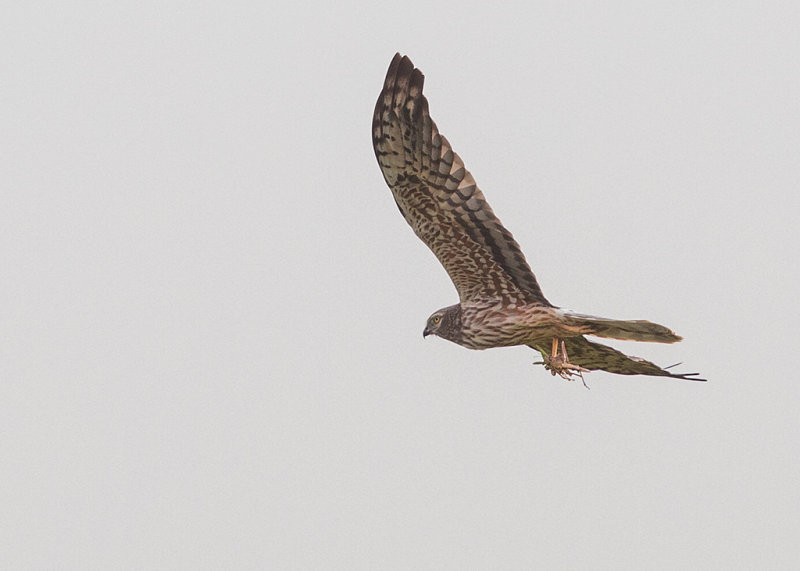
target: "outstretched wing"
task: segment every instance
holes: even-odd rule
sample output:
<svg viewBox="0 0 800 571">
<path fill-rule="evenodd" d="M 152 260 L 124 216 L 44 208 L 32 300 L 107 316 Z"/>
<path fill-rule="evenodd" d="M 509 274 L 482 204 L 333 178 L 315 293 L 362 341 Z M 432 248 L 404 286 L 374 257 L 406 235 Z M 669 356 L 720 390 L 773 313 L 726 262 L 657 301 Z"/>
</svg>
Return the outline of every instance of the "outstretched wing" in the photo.
<svg viewBox="0 0 800 571">
<path fill-rule="evenodd" d="M 544 296 L 516 241 L 495 215 L 458 155 L 454 153 L 448 141 L 439 132 L 429 114 L 427 100 L 422 94 L 424 76 L 407 57 L 396 54 L 388 70 L 383 89 L 377 101 L 373 118 L 373 145 L 379 165 L 401 212 L 414 231 L 435 254 L 453 281 L 462 302 L 483 297 L 504 297 L 509 300 L 551 306 Z"/>
<path fill-rule="evenodd" d="M 582 336 L 565 339 L 569 362 L 590 370 L 602 370 L 613 373 L 627 375 L 638 375 L 661 376 L 696 381 L 707 381 L 696 377 L 697 373 L 673 373 L 650 362 L 637 357 L 630 357 L 608 346 L 590 341 Z M 551 353 L 551 347 L 530 345 L 545 357 Z"/>
</svg>

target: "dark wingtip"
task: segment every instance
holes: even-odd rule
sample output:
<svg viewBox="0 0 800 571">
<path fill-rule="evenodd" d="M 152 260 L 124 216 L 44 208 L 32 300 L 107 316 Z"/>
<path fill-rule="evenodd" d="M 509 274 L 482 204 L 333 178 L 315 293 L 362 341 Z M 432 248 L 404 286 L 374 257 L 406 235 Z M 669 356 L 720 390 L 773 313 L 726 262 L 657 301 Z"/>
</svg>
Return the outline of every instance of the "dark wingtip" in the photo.
<svg viewBox="0 0 800 571">
<path fill-rule="evenodd" d="M 694 376 L 700 374 L 695 372 L 696 373 L 692 373 L 674 374 L 670 373 L 669 376 L 673 378 L 677 378 L 685 380 L 707 382 L 707 379 L 701 378 L 691 378 Z M 675 367 L 683 363 L 679 362 L 668 366 L 663 367 L 663 370 L 667 371 L 667 370 Z"/>
<path fill-rule="evenodd" d="M 676 378 L 684 380 L 703 382 L 707 382 L 707 379 L 703 378 L 695 377 L 695 375 L 699 375 L 699 373 L 694 373 L 672 374 L 668 375 L 672 378 Z"/>
<path fill-rule="evenodd" d="M 402 60 L 403 56 L 402 57 L 398 51 L 393 58 L 390 64 L 385 77 L 384 86 L 384 90 L 391 89 L 393 84 Z"/>
<path fill-rule="evenodd" d="M 424 74 L 416 68 L 408 56 L 401 55 L 398 51 L 394 56 L 386 73 L 382 91 L 378 97 L 373 115 L 372 130 L 374 147 L 381 140 L 382 134 L 382 122 L 381 118 L 387 108 L 396 114 L 403 108 L 415 116 L 427 110 L 427 103 L 422 95 L 424 80 Z"/>
<path fill-rule="evenodd" d="M 416 68 L 410 58 L 397 52 L 394 56 L 387 71 L 384 84 L 384 90 L 393 89 L 400 82 L 408 82 L 410 86 L 418 87 L 421 92 L 424 80 L 424 76 L 421 71 Z"/>
</svg>

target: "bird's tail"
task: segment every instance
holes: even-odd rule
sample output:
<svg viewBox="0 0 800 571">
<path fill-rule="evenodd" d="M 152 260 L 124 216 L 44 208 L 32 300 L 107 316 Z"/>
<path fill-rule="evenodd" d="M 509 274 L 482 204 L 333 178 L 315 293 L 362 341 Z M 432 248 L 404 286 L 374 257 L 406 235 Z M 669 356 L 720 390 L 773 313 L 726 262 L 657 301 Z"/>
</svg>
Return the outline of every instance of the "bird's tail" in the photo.
<svg viewBox="0 0 800 571">
<path fill-rule="evenodd" d="M 672 343 L 683 340 L 682 338 L 666 327 L 646 320 L 617 320 L 565 312 L 563 316 L 566 324 L 579 328 L 581 333 L 605 338 L 651 342 Z"/>
</svg>

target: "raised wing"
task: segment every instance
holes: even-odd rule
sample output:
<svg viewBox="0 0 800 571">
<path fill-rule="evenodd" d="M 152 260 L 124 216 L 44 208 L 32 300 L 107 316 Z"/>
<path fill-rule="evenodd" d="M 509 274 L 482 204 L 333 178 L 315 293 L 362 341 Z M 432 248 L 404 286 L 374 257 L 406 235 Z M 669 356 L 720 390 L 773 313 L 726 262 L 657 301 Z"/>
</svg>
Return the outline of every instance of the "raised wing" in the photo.
<svg viewBox="0 0 800 571">
<path fill-rule="evenodd" d="M 433 251 L 453 281 L 462 302 L 485 297 L 503 297 L 512 302 L 538 303 L 551 306 L 544 296 L 517 242 L 495 215 L 469 172 L 429 116 L 427 99 L 422 95 L 424 76 L 407 57 L 396 54 L 389 67 L 383 89 L 377 101 L 373 118 L 373 145 L 378 162 L 402 214 L 422 241 Z"/>
<path fill-rule="evenodd" d="M 570 363 L 577 365 L 590 370 L 601 370 L 617 374 L 628 375 L 637 375 L 660 376 L 696 381 L 706 381 L 706 379 L 696 377 L 697 373 L 673 373 L 667 370 L 672 367 L 662 368 L 653 363 L 637 357 L 630 357 L 608 346 L 590 341 L 582 336 L 564 339 Z M 551 353 L 551 347 L 531 345 L 531 347 L 540 352 L 544 358 Z"/>
</svg>

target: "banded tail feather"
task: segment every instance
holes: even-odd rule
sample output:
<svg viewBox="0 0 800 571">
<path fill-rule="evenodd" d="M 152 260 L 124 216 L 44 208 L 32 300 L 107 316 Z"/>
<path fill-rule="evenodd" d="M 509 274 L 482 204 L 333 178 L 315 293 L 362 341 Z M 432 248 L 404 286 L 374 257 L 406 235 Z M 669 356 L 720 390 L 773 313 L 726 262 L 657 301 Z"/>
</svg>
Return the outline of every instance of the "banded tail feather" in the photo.
<svg viewBox="0 0 800 571">
<path fill-rule="evenodd" d="M 567 325 L 579 327 L 582 333 L 597 337 L 648 342 L 669 343 L 675 343 L 683 339 L 665 326 L 645 320 L 618 320 L 567 312 L 563 312 L 564 320 Z"/>
</svg>

